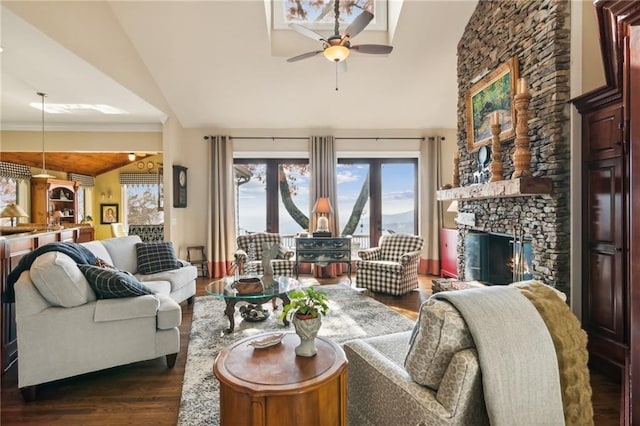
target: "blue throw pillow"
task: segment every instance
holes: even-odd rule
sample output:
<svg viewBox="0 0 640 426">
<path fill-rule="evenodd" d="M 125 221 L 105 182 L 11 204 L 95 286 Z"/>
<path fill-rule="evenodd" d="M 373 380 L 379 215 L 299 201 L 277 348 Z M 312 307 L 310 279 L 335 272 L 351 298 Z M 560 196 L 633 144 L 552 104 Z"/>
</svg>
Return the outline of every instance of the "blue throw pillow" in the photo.
<svg viewBox="0 0 640 426">
<path fill-rule="evenodd" d="M 153 291 L 141 283 L 133 276 L 127 272 L 111 269 L 107 269 L 91 265 L 78 265 L 78 266 L 86 278 L 98 299 L 120 298 L 127 297 L 134 297 L 143 295 L 154 294 Z"/>
<path fill-rule="evenodd" d="M 178 260 L 174 250 L 172 242 L 151 242 L 147 243 L 136 243 L 137 262 L 138 272 L 142 274 L 147 275 L 180 268 L 181 264 Z"/>
</svg>

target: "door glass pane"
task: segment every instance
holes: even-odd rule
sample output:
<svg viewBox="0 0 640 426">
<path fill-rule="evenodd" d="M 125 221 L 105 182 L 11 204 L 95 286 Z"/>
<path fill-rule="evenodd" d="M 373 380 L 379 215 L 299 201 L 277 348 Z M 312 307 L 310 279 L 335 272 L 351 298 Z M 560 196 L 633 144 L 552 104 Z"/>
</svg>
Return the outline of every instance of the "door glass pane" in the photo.
<svg viewBox="0 0 640 426">
<path fill-rule="evenodd" d="M 278 166 L 279 173 L 278 180 L 278 204 L 279 232 L 285 240 L 298 232 L 309 229 L 309 194 L 310 176 L 308 164 L 283 163 Z M 291 244 L 286 244 L 289 241 L 284 241 L 286 245 L 291 246 Z"/>
<path fill-rule="evenodd" d="M 235 180 L 236 186 L 236 221 L 238 228 L 237 235 L 242 235 L 255 232 L 262 232 L 266 230 L 266 213 L 267 209 L 266 204 L 266 164 L 262 163 L 239 163 L 234 165 Z"/>
<path fill-rule="evenodd" d="M 341 163 L 337 165 L 338 209 L 341 228 L 341 235 L 353 235 L 354 242 L 358 241 L 360 249 L 369 247 L 369 225 L 370 221 L 369 196 L 369 164 L 363 163 Z"/>
<path fill-rule="evenodd" d="M 381 178 L 382 192 L 381 209 L 382 215 L 381 219 L 382 227 L 382 233 L 401 233 L 416 234 L 415 214 L 416 194 L 415 182 L 416 180 L 414 163 L 386 163 L 382 165 Z"/>
</svg>

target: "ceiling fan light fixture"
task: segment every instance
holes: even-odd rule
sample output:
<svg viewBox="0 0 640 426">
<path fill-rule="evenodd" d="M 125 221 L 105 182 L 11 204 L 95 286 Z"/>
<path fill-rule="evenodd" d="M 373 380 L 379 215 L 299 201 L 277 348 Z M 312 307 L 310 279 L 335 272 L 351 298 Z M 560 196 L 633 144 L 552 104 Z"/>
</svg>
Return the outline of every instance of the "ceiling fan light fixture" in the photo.
<svg viewBox="0 0 640 426">
<path fill-rule="evenodd" d="M 323 53 L 328 60 L 332 62 L 340 62 L 346 59 L 349 55 L 349 50 L 346 46 L 338 45 L 333 45 L 335 46 L 330 46 L 325 49 Z"/>
</svg>

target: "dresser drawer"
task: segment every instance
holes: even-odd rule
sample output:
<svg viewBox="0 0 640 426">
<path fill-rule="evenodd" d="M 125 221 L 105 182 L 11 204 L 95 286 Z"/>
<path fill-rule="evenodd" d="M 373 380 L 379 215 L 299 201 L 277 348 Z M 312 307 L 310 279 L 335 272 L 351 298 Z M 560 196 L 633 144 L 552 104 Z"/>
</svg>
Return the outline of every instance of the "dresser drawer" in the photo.
<svg viewBox="0 0 640 426">
<path fill-rule="evenodd" d="M 307 250 L 345 250 L 350 251 L 350 238 L 298 238 L 296 241 L 296 251 Z"/>
</svg>

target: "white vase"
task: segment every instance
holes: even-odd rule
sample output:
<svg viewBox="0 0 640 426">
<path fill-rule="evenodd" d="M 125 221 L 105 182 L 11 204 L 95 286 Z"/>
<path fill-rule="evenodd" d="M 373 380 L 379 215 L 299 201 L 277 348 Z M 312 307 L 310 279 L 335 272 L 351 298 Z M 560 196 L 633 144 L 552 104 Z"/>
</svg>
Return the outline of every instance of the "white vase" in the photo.
<svg viewBox="0 0 640 426">
<path fill-rule="evenodd" d="M 315 318 L 301 319 L 294 315 L 292 319 L 292 322 L 300 339 L 300 344 L 295 349 L 296 355 L 300 356 L 311 357 L 317 354 L 317 350 L 315 343 L 315 339 L 321 325 L 321 317 L 319 316 Z"/>
</svg>

